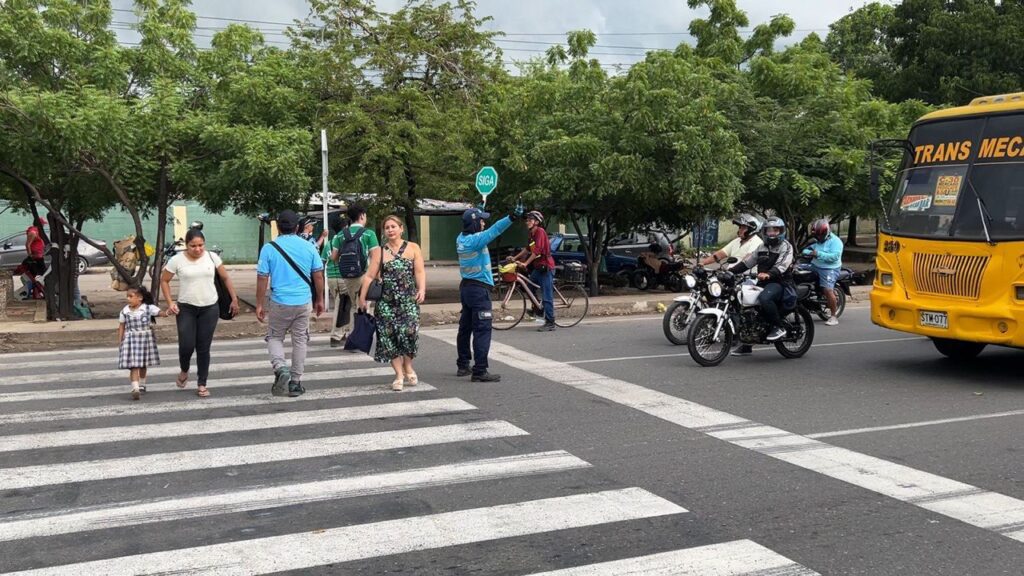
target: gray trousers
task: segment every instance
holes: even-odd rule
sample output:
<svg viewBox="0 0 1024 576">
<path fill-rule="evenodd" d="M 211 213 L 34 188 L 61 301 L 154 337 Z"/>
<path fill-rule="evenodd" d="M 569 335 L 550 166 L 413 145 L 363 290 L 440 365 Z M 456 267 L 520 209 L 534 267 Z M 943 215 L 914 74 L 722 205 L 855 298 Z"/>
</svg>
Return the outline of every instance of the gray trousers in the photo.
<svg viewBox="0 0 1024 576">
<path fill-rule="evenodd" d="M 330 279 L 333 302 L 336 304 L 333 317 L 332 331 L 330 337 L 336 340 L 344 339 L 351 330 L 353 326 L 352 322 L 354 312 L 357 307 L 363 277 L 347 279 L 343 278 L 334 279 Z M 342 294 L 347 294 L 350 299 L 351 305 L 345 318 L 341 319 L 342 326 L 338 327 L 339 321 L 338 315 L 341 313 L 340 298 Z"/>
<path fill-rule="evenodd" d="M 266 339 L 272 364 L 275 370 L 286 366 L 284 340 L 286 333 L 290 331 L 292 335 L 291 381 L 300 382 L 303 374 L 309 336 L 309 320 L 312 308 L 310 303 L 297 306 L 289 306 L 280 304 L 270 300 L 268 304 L 268 333 Z"/>
</svg>

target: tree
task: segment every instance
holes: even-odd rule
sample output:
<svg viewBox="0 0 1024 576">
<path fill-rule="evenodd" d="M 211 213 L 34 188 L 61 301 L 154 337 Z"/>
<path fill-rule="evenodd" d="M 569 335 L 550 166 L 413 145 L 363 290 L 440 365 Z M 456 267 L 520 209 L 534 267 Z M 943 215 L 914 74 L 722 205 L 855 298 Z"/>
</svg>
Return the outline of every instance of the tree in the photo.
<svg viewBox="0 0 1024 576">
<path fill-rule="evenodd" d="M 790 35 L 795 27 L 793 20 L 785 15 L 774 16 L 769 23 L 756 26 L 748 39 L 742 39 L 739 29 L 749 26 L 749 20 L 745 12 L 737 7 L 735 0 L 687 0 L 688 5 L 692 10 L 706 5 L 710 12 L 707 19 L 694 18 L 688 29 L 697 40 L 696 55 L 706 58 L 715 58 L 726 64 L 738 67 L 758 54 L 771 54 L 774 50 L 774 45 L 778 38 Z"/>
<path fill-rule="evenodd" d="M 874 2 L 861 7 L 829 25 L 830 31 L 825 40 L 825 46 L 833 60 L 843 72 L 872 82 L 873 90 L 875 94 L 885 97 L 892 92 L 894 88 L 892 81 L 897 68 L 890 51 L 891 42 L 889 31 L 895 19 L 895 9 L 891 5 Z"/>
</svg>

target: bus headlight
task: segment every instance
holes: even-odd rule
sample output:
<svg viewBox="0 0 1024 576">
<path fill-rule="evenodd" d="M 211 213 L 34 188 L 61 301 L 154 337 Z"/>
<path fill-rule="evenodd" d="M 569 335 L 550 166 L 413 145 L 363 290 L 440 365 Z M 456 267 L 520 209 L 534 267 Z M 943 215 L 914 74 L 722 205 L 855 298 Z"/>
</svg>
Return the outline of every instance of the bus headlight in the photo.
<svg viewBox="0 0 1024 576">
<path fill-rule="evenodd" d="M 696 278 L 690 274 L 686 274 L 684 277 L 684 281 L 686 286 L 690 291 L 696 287 Z"/>
<path fill-rule="evenodd" d="M 880 277 L 880 285 L 889 287 L 893 285 L 893 275 L 890 273 L 882 273 Z"/>
<path fill-rule="evenodd" d="M 708 290 L 712 297 L 717 298 L 721 297 L 722 293 L 722 286 L 720 282 L 716 281 L 711 281 L 708 286 Z"/>
</svg>

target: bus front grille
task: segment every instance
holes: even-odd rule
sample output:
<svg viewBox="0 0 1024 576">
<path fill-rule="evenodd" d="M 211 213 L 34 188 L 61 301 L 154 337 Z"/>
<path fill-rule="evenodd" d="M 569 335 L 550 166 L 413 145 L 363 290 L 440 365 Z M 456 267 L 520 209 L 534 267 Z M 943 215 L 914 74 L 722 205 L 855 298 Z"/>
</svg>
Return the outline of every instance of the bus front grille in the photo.
<svg viewBox="0 0 1024 576">
<path fill-rule="evenodd" d="M 973 256 L 942 254 L 916 253 L 913 255 L 915 284 L 918 292 L 939 295 L 975 299 L 979 297 L 981 281 L 988 261 L 988 256 Z"/>
</svg>

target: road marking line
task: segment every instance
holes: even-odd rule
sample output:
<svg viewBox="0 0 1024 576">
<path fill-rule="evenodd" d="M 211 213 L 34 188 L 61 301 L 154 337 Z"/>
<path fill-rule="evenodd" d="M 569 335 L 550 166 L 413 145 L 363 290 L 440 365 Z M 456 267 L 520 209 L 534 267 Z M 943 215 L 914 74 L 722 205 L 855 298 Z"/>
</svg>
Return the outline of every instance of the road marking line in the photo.
<svg viewBox="0 0 1024 576">
<path fill-rule="evenodd" d="M 525 352 L 501 343 L 492 343 L 491 358 L 516 368 L 638 410 L 675 424 L 800 467 L 919 507 L 1024 542 L 1024 501 L 940 476 L 832 445 L 763 424 L 647 388 Z M 454 335 L 427 335 L 455 345 Z"/>
<path fill-rule="evenodd" d="M 22 375 L 0 377 L 0 386 L 8 386 L 45 383 L 58 383 L 70 380 L 79 381 L 101 379 L 111 379 L 124 380 L 126 370 L 118 369 L 106 369 L 93 371 L 65 373 L 37 374 L 30 377 Z M 372 363 L 373 359 L 363 354 L 353 355 L 346 354 L 307 358 L 304 365 L 308 367 L 331 365 L 363 363 Z M 262 358 L 244 362 L 220 363 L 212 363 L 209 368 L 210 373 L 217 373 L 226 371 L 259 368 L 266 368 L 268 374 L 271 373 L 269 361 L 269 356 L 264 355 Z M 176 375 L 181 372 L 176 364 L 172 366 L 161 366 L 148 368 L 148 376 L 167 375 Z"/>
<path fill-rule="evenodd" d="M 85 508 L 52 511 L 15 516 L 8 521 L 0 521 L 0 542 L 35 537 L 43 537 L 119 527 L 235 513 L 333 500 L 424 489 L 455 484 L 518 477 L 587 468 L 590 464 L 564 451 L 552 451 L 478 460 L 438 466 L 294 484 L 198 494 Z"/>
<path fill-rule="evenodd" d="M 565 364 L 573 365 L 582 364 L 633 360 L 652 359 L 677 357 L 688 356 L 688 353 L 675 353 L 669 354 L 634 356 L 607 358 L 589 359 L 569 361 L 565 362 Z M 883 343 L 920 340 L 927 340 L 927 338 L 919 337 L 887 339 L 815 344 L 811 348 Z M 759 347 L 754 350 L 775 350 L 771 347 Z"/>
<path fill-rule="evenodd" d="M 95 397 L 109 395 L 123 395 L 128 393 L 129 389 L 126 384 L 115 386 L 87 387 L 8 393 L 0 393 L 0 403 L 43 400 L 50 401 L 63 399 Z M 304 373 L 302 383 L 318 381 L 337 380 L 368 377 L 387 376 L 394 373 L 391 367 L 379 367 Z M 266 375 L 213 380 L 209 382 L 212 390 L 231 387 L 264 386 L 268 378 Z M 173 391 L 177 390 L 172 383 L 152 383 L 148 386 L 151 393 L 162 390 Z"/>
<path fill-rule="evenodd" d="M 527 435 L 524 431 L 504 421 L 486 421 L 450 425 L 328 437 L 165 453 L 100 460 L 83 461 L 0 469 L 0 491 L 88 481 L 105 480 L 184 471 L 213 469 L 383 450 Z"/>
<path fill-rule="evenodd" d="M 0 444 L 0 453 L 5 452 L 117 442 L 128 442 L 164 438 L 194 436 L 330 423 L 471 411 L 477 408 L 461 399 L 446 398 L 442 399 L 415 401 L 329 409 L 283 412 L 279 413 L 179 421 L 166 423 L 69 430 L 55 432 L 22 434 L 2 437 Z"/>
<path fill-rule="evenodd" d="M 124 416 L 133 416 L 143 414 L 165 414 L 175 412 L 258 406 L 274 404 L 284 405 L 301 402 L 350 398 L 383 394 L 396 394 L 386 385 L 363 385 L 308 391 L 298 399 L 274 397 L 268 394 L 255 396 L 225 397 L 216 396 L 200 400 L 151 403 L 140 403 L 125 399 L 125 403 L 118 405 L 80 408 L 72 407 L 43 411 L 32 411 L 0 415 L 0 425 Z M 404 389 L 403 394 L 437 391 L 434 387 L 421 382 L 418 386 Z M 186 392 L 190 396 L 194 393 Z"/>
<path fill-rule="evenodd" d="M 534 574 L 531 576 L 610 576 L 633 575 L 695 576 L 819 576 L 821 575 L 750 540 L 735 541 L 667 552 Z"/>
<path fill-rule="evenodd" d="M 115 347 L 99 353 L 94 352 L 89 357 L 81 358 L 58 358 L 10 363 L 0 362 L 1 366 L 6 370 L 23 370 L 53 367 L 57 365 L 61 367 L 79 366 L 116 365 L 117 361 L 117 351 Z M 212 361 L 218 362 L 222 359 L 255 356 L 260 360 L 268 360 L 268 353 L 265 343 L 264 346 L 238 349 L 212 350 Z M 164 357 L 177 358 L 177 348 L 165 350 L 162 346 L 159 353 Z M 286 352 L 286 356 L 290 357 L 290 348 Z M 356 357 L 356 355 L 345 354 L 346 357 Z M 343 356 L 339 352 L 335 356 Z"/>
<path fill-rule="evenodd" d="M 142 574 L 206 574 L 214 576 L 237 576 L 307 569 L 325 565 L 574 528 L 685 513 L 685 509 L 639 488 L 623 489 L 538 500 L 321 530 L 122 557 L 19 572 L 23 575 Z"/>
<path fill-rule="evenodd" d="M 57 361 L 71 357 L 94 357 L 112 352 L 116 353 L 117 347 L 111 344 L 111 346 L 82 348 L 62 351 L 46 351 L 7 353 L 0 354 L 0 366 L 4 365 L 4 361 L 24 358 L 52 358 Z M 250 346 L 259 347 L 266 352 L 266 344 L 263 338 L 247 338 L 232 340 L 215 340 L 212 345 L 213 351 L 229 348 Z M 160 354 L 177 354 L 177 344 L 169 343 L 159 345 Z M 316 336 L 310 339 L 310 344 L 328 343 L 328 338 Z M 290 342 L 289 338 L 286 343 Z"/>
<path fill-rule="evenodd" d="M 907 423 L 901 424 L 870 427 L 806 434 L 807 438 L 822 438 L 851 435 L 884 431 L 898 430 L 929 426 L 1005 417 L 1024 415 L 1024 409 L 996 413 L 982 414 L 976 415 Z"/>
</svg>

